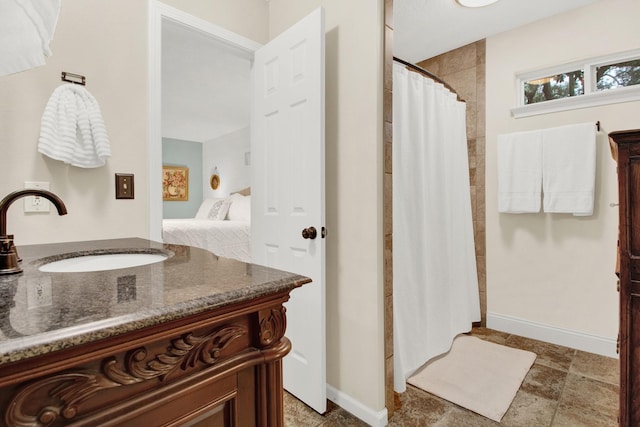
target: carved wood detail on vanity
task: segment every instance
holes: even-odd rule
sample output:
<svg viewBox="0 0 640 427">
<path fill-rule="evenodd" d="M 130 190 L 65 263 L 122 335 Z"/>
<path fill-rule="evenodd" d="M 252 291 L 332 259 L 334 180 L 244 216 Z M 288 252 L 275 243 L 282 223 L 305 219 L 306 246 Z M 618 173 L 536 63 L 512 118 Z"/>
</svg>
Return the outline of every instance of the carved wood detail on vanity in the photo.
<svg viewBox="0 0 640 427">
<path fill-rule="evenodd" d="M 122 350 L 105 355 L 106 342 L 87 345 L 81 363 L 66 367 L 64 351 L 41 357 L 42 363 L 54 357 L 53 365 L 61 367 L 57 371 L 19 384 L 0 384 L 0 404 L 4 414 L 3 420 L 8 427 L 61 426 L 69 424 L 88 426 L 158 425 L 166 423 L 177 425 L 199 419 L 195 425 L 251 425 L 280 426 L 283 421 L 283 401 L 281 360 L 291 347 L 284 335 L 286 324 L 286 311 L 282 304 L 289 296 L 281 294 L 276 301 L 263 301 L 254 312 L 245 304 L 235 313 L 228 308 L 222 314 L 202 313 L 192 320 L 197 328 L 184 332 L 189 318 L 154 328 L 146 341 L 140 330 L 128 339 L 126 334 L 113 339 L 113 347 Z M 69 360 L 76 360 L 77 348 Z M 22 369 L 18 361 L 14 369 Z"/>
<path fill-rule="evenodd" d="M 172 341 L 166 352 L 156 354 L 152 360 L 147 361 L 147 349 L 143 347 L 129 352 L 125 356 L 124 371 L 118 367 L 118 361 L 116 357 L 111 357 L 103 362 L 103 375 L 119 385 L 131 384 L 152 379 L 158 377 L 161 381 L 179 367 L 184 371 L 196 367 L 199 362 L 208 365 L 213 365 L 224 356 L 224 351 L 232 341 L 248 335 L 248 329 L 243 326 L 230 325 L 219 328 L 204 336 L 197 336 L 192 333 L 186 334 L 179 338 Z"/>
<path fill-rule="evenodd" d="M 267 347 L 281 339 L 284 335 L 286 328 L 286 308 L 282 306 L 276 309 L 261 310 L 258 314 L 259 318 L 260 330 L 259 338 L 261 347 Z"/>
</svg>

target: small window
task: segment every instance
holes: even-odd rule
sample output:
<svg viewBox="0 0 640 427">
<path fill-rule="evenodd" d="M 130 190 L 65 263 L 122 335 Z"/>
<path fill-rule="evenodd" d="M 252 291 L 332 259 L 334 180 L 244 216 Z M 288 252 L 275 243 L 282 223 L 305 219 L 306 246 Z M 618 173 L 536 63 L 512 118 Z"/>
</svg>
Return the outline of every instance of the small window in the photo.
<svg viewBox="0 0 640 427">
<path fill-rule="evenodd" d="M 521 117 L 622 102 L 640 101 L 640 49 L 632 51 L 619 53 L 546 68 L 517 75 L 518 95 L 517 106 L 511 110 L 513 117 Z"/>
<path fill-rule="evenodd" d="M 584 94 L 584 70 L 583 69 L 573 71 L 526 81 L 524 84 L 525 100 L 525 104 L 529 104 Z"/>
<path fill-rule="evenodd" d="M 597 79 L 596 82 L 596 90 L 606 90 L 640 84 L 640 58 L 628 61 L 604 65 L 595 67 Z"/>
</svg>

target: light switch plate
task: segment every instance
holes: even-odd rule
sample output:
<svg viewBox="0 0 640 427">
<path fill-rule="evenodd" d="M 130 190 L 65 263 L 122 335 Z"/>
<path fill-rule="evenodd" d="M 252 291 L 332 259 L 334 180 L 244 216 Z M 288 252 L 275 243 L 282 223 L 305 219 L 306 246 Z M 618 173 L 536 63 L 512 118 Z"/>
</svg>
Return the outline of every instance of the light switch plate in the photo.
<svg viewBox="0 0 640 427">
<path fill-rule="evenodd" d="M 115 173 L 115 189 L 116 199 L 134 199 L 134 174 L 127 174 Z"/>
<path fill-rule="evenodd" d="M 43 212 L 48 213 L 50 210 L 50 201 L 42 197 L 36 196 L 28 196 L 24 198 L 24 211 L 29 213 L 34 212 Z M 23 184 L 25 189 L 35 189 L 50 190 L 50 182 L 39 182 L 27 181 Z"/>
</svg>

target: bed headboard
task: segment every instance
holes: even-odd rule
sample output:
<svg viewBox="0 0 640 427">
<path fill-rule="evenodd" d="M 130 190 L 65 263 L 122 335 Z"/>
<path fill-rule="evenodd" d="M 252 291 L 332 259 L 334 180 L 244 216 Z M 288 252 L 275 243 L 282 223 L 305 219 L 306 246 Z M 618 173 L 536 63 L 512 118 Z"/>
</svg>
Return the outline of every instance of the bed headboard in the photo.
<svg viewBox="0 0 640 427">
<path fill-rule="evenodd" d="M 242 189 L 238 191 L 233 192 L 230 194 L 240 194 L 244 196 L 248 196 L 251 195 L 251 187 L 247 187 L 247 188 Z"/>
</svg>

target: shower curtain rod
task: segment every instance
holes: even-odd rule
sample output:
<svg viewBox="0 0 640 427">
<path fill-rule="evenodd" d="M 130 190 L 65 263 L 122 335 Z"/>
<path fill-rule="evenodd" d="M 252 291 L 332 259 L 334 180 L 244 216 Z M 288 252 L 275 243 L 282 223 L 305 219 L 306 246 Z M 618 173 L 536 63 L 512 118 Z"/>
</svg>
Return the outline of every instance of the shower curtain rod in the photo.
<svg viewBox="0 0 640 427">
<path fill-rule="evenodd" d="M 398 62 L 406 66 L 412 70 L 424 75 L 442 84 L 453 93 L 456 95 L 458 101 L 465 102 L 460 96 L 455 89 L 452 88 L 449 84 L 439 77 L 423 68 L 411 63 L 394 56 L 393 60 Z"/>
</svg>

